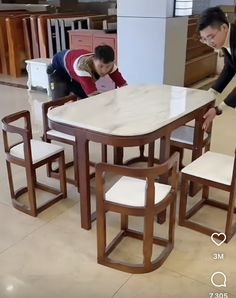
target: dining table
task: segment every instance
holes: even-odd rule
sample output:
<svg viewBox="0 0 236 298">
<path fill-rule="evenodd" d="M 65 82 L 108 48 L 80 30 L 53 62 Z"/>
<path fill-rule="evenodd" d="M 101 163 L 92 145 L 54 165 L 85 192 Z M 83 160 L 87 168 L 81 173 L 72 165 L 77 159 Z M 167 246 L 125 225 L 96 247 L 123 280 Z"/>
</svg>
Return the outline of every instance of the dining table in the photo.
<svg viewBox="0 0 236 298">
<path fill-rule="evenodd" d="M 194 159 L 198 158 L 202 153 L 204 131 L 202 127 L 204 120 L 203 116 L 210 107 L 214 106 L 215 99 L 210 92 L 203 90 L 167 85 L 143 85 L 133 86 L 129 85 L 80 100 L 53 108 L 48 111 L 49 126 L 53 129 L 74 136 L 77 148 L 76 162 L 78 167 L 81 217 L 81 227 L 88 230 L 91 229 L 92 218 L 91 213 L 90 173 L 89 142 L 93 142 L 105 145 L 110 145 L 116 148 L 122 148 L 140 146 L 152 144 L 159 139 L 160 144 L 159 163 L 165 162 L 170 156 L 170 141 L 171 133 L 179 127 L 193 120 L 195 121 L 194 125 L 193 154 Z M 163 182 L 167 182 L 168 176 L 161 178 Z"/>
</svg>

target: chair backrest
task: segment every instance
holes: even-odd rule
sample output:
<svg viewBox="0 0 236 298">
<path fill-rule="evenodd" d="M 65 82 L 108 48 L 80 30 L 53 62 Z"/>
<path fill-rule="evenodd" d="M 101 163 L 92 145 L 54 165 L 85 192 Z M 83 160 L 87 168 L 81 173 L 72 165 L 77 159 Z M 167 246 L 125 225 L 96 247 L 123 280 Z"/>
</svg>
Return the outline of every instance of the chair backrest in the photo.
<svg viewBox="0 0 236 298">
<path fill-rule="evenodd" d="M 155 187 L 154 182 L 155 184 L 157 178 L 163 175 L 168 174 L 171 169 L 172 174 L 171 177 L 171 192 L 177 192 L 179 161 L 179 153 L 175 152 L 165 163 L 153 167 L 141 168 L 130 168 L 132 167 L 113 165 L 104 163 L 100 163 L 96 165 L 96 184 L 97 194 L 100 198 L 104 197 L 104 174 L 108 173 L 112 173 L 119 176 L 124 176 L 142 179 L 146 179 L 146 185 L 145 194 L 146 202 L 145 207 L 150 207 L 154 205 L 155 191 Z"/>
<path fill-rule="evenodd" d="M 2 125 L 3 139 L 5 152 L 9 158 L 11 156 L 10 153 L 11 148 L 23 142 L 24 146 L 24 152 L 25 160 L 30 161 L 28 162 L 32 163 L 32 157 L 31 150 L 30 141 L 32 138 L 32 130 L 30 116 L 30 112 L 26 110 L 24 110 L 19 112 L 11 114 L 1 119 Z M 22 141 L 13 143 L 15 144 L 9 144 L 9 138 L 8 134 L 11 134 L 9 133 L 21 135 Z M 17 124 L 13 123 L 19 120 L 23 120 L 24 122 L 24 127 L 19 127 Z"/>
<path fill-rule="evenodd" d="M 77 97 L 74 95 L 71 95 L 67 96 L 60 98 L 56 100 L 50 101 L 42 104 L 42 110 L 43 128 L 43 139 L 46 140 L 46 134 L 49 129 L 50 131 L 49 124 L 47 114 L 49 109 L 59 106 L 63 105 L 72 101 L 77 101 Z"/>
</svg>

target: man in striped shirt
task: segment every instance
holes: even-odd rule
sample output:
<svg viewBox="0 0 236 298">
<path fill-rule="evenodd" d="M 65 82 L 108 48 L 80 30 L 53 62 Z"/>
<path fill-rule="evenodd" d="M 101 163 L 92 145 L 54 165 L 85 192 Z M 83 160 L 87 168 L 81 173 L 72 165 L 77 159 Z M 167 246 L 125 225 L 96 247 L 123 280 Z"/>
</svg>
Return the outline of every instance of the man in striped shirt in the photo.
<svg viewBox="0 0 236 298">
<path fill-rule="evenodd" d="M 52 98 L 53 100 L 67 95 L 72 92 L 81 99 L 94 95 L 99 93 L 96 87 L 96 81 L 101 77 L 102 77 L 108 74 L 118 88 L 128 84 L 122 76 L 114 62 L 114 51 L 109 45 L 102 45 L 97 47 L 96 47 L 94 53 L 84 50 L 67 50 L 57 53 L 52 60 L 52 64 L 48 67 L 47 71 L 49 78 L 51 88 Z"/>
</svg>

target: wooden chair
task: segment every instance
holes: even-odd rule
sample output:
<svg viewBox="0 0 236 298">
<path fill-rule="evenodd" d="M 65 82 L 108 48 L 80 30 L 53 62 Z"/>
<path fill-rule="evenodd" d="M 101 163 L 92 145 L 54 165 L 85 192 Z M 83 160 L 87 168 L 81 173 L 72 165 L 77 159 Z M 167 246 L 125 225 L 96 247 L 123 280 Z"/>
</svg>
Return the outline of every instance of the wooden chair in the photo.
<svg viewBox="0 0 236 298">
<path fill-rule="evenodd" d="M 3 118 L 2 121 L 3 137 L 6 156 L 6 161 L 9 184 L 13 206 L 17 209 L 33 216 L 37 216 L 37 214 L 53 204 L 67 196 L 65 170 L 64 152 L 62 147 L 44 142 L 32 139 L 32 131 L 29 111 L 22 111 L 10 115 Z M 36 175 L 36 169 L 54 160 L 59 160 L 60 182 L 60 190 L 53 188 L 41 183 L 37 182 Z M 14 191 L 14 187 L 11 167 L 11 163 L 24 167 L 26 171 L 27 186 Z M 55 195 L 50 201 L 40 206 L 36 202 L 36 188 L 49 192 Z M 21 136 L 22 141 L 9 146 L 9 134 L 17 134 Z M 28 191 L 29 207 L 18 201 L 19 197 Z M 17 126 L 14 122 L 19 120 L 24 121 L 24 128 Z"/>
<path fill-rule="evenodd" d="M 70 135 L 54 130 L 49 128 L 49 121 L 47 115 L 49 109 L 57 107 L 65 104 L 70 102 L 74 102 L 78 100 L 77 96 L 71 95 L 55 100 L 47 102 L 42 104 L 43 131 L 43 141 L 50 143 L 53 141 L 55 141 L 70 145 L 73 147 L 73 161 L 66 163 L 65 167 L 68 168 L 72 166 L 74 167 L 74 179 L 67 177 L 67 182 L 76 186 L 77 186 L 79 190 L 79 183 L 78 185 L 79 177 L 77 171 L 77 148 L 75 138 L 74 136 Z M 50 177 L 59 178 L 58 170 L 53 170 L 51 164 L 48 164 L 48 176 Z M 107 149 L 106 145 L 102 145 L 102 161 L 107 162 Z M 91 169 L 90 177 L 91 179 L 95 177 L 95 171 L 92 171 L 93 169 Z M 94 163 L 91 162 L 90 164 L 92 168 L 94 168 Z"/>
<path fill-rule="evenodd" d="M 97 223 L 97 257 L 98 263 L 123 271 L 133 273 L 143 273 L 152 271 L 161 266 L 172 250 L 174 245 L 174 236 L 175 216 L 178 169 L 179 154 L 175 153 L 168 161 L 158 166 L 147 168 L 135 168 L 99 163 L 96 167 Z M 132 237 L 143 241 L 143 263 L 137 264 L 132 264 L 112 259 L 109 255 L 117 246 L 124 237 Z M 108 246 L 106 243 L 106 212 L 110 211 L 121 214 L 121 231 Z M 154 220 L 155 216 L 164 211 L 170 205 L 168 239 L 153 236 Z M 144 233 L 129 229 L 128 224 L 128 215 L 133 216 L 140 216 L 144 217 Z M 104 178 L 107 173 L 124 176 L 107 192 L 104 192 Z M 172 186 L 155 182 L 156 178 L 168 172 L 172 168 Z M 152 254 L 153 244 L 159 245 L 164 247 L 163 251 L 156 259 L 152 260 Z"/>
<path fill-rule="evenodd" d="M 184 168 L 183 161 L 184 149 L 188 149 L 192 151 L 193 151 L 194 135 L 194 126 L 185 125 L 178 128 L 172 132 L 170 141 L 171 147 L 171 153 L 178 152 L 180 153 L 180 169 Z M 210 127 L 209 131 L 204 133 L 204 138 L 203 147 L 205 152 L 209 151 L 210 149 L 211 132 L 211 128 Z M 192 155 L 192 162 L 195 159 L 193 153 Z"/>
<path fill-rule="evenodd" d="M 43 141 L 50 143 L 53 141 L 55 141 L 74 146 L 73 147 L 73 152 L 74 160 L 76 160 L 77 153 L 77 149 L 75 139 L 75 137 L 52 129 L 50 129 L 47 114 L 49 109 L 66 104 L 67 103 L 77 101 L 77 97 L 73 95 L 56 100 L 47 102 L 42 104 L 42 108 L 43 128 Z M 67 177 L 67 182 L 77 186 L 78 180 L 77 167 L 73 165 L 77 163 L 73 161 L 65 164 L 66 168 L 70 168 L 68 167 L 74 166 L 74 179 Z M 48 176 L 50 177 L 59 178 L 58 171 L 59 170 L 53 170 L 51 164 L 48 164 Z"/>
<path fill-rule="evenodd" d="M 181 193 L 180 197 L 179 224 L 210 236 L 214 233 L 220 233 L 213 229 L 191 221 L 190 218 L 200 210 L 205 205 L 216 207 L 227 211 L 226 226 L 225 225 L 226 242 L 230 241 L 236 231 L 236 223 L 233 224 L 233 216 L 236 211 L 235 205 L 236 181 L 236 158 L 231 156 L 208 151 L 200 157 L 183 169 L 182 172 Z M 190 181 L 193 181 L 203 185 L 202 197 L 201 201 L 195 204 L 191 209 L 187 211 L 188 186 Z M 209 187 L 213 187 L 219 189 L 229 192 L 229 203 L 222 203 L 212 199 L 209 199 Z M 222 235 L 219 236 L 221 240 Z"/>
</svg>

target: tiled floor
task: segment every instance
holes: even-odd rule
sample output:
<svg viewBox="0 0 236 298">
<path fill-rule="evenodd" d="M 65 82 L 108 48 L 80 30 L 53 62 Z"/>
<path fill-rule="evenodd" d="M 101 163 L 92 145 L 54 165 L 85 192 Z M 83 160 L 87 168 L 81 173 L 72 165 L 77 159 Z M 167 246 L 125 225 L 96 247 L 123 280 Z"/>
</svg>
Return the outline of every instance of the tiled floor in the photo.
<svg viewBox="0 0 236 298">
<path fill-rule="evenodd" d="M 33 218 L 17 211 L 12 208 L 8 188 L 3 150 L 2 137 L 0 137 L 0 167 L 1 171 L 0 190 L 0 298 L 12 297 L 23 298 L 96 298 L 109 298 L 114 297 L 129 298 L 133 297 L 158 298 L 180 297 L 187 298 L 201 298 L 210 297 L 208 293 L 217 292 L 228 292 L 230 297 L 236 297 L 236 268 L 235 264 L 236 254 L 236 236 L 229 243 L 217 248 L 208 237 L 193 231 L 177 226 L 175 247 L 170 256 L 161 268 L 149 274 L 139 275 L 133 275 L 113 270 L 97 264 L 96 259 L 96 227 L 94 223 L 91 231 L 81 230 L 80 225 L 79 196 L 74 187 L 68 185 L 68 199 L 60 202 L 40 214 L 38 218 Z M 28 95 L 27 90 L 9 87 L 0 85 L 1 101 L 0 117 L 24 109 L 31 109 L 34 133 L 37 138 L 41 135 L 41 103 L 48 100 L 45 94 L 35 92 Z M 213 130 L 212 149 L 222 153 L 233 154 L 235 149 L 236 133 L 234 128 L 235 118 L 235 110 L 229 110 L 215 121 Z M 202 220 L 212 222 L 221 228 L 224 223 L 224 212 L 205 208 L 199 216 Z M 127 259 L 137 258 L 137 253 L 140 249 L 140 243 L 132 245 L 132 241 L 127 241 L 125 247 L 121 247 L 117 253 Z M 210 281 L 211 275 L 217 271 L 223 271 L 227 276 L 227 288 L 222 290 L 214 287 Z M 118 227 L 118 220 L 116 216 L 108 215 L 108 224 L 110 228 L 109 236 L 113 235 Z M 20 169 L 16 169 L 15 176 L 18 184 L 22 183 L 24 176 Z M 213 260 L 213 253 L 224 253 L 226 259 L 219 261 Z M 137 219 L 132 218 L 131 224 L 140 229 L 143 224 Z M 162 233 L 166 226 L 156 225 L 157 232 Z M 225 200 L 226 195 L 217 191 L 212 192 Z M 95 147 L 93 154 L 95 159 L 97 152 Z M 40 179 L 46 176 L 40 172 Z M 91 190 L 94 196 L 94 182 Z"/>
</svg>

